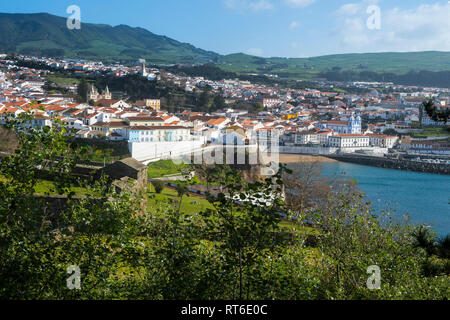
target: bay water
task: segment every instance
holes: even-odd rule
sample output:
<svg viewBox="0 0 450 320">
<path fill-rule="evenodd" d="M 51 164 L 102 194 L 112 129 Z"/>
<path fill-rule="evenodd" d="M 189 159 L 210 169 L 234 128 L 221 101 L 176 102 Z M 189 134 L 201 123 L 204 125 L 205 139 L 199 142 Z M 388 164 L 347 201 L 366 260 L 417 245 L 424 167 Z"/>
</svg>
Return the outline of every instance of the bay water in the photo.
<svg viewBox="0 0 450 320">
<path fill-rule="evenodd" d="M 416 224 L 425 224 L 431 226 L 436 232 L 438 236 L 444 236 L 450 232 L 450 176 L 381 168 L 341 162 L 335 162 L 331 163 L 322 163 L 322 174 L 328 177 L 337 176 L 344 176 L 356 180 L 361 191 L 365 192 L 367 200 L 371 201 L 376 212 L 380 212 L 384 209 L 392 209 L 396 211 L 392 215 L 400 217 L 408 213 L 410 222 Z"/>
</svg>

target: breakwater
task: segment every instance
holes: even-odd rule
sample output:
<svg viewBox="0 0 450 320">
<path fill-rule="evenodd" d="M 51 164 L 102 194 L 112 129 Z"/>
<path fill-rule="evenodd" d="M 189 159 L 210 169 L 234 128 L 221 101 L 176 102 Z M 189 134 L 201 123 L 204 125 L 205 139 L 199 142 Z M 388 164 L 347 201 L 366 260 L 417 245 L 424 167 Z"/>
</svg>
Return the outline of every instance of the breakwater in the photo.
<svg viewBox="0 0 450 320">
<path fill-rule="evenodd" d="M 379 157 L 362 155 L 342 155 L 335 154 L 326 156 L 330 158 L 338 161 L 358 164 L 378 167 L 383 168 L 402 170 L 429 173 L 442 174 L 446 175 L 450 175 L 450 165 L 446 164 L 442 164 L 421 162 L 403 159 L 392 159 L 383 157 Z"/>
</svg>

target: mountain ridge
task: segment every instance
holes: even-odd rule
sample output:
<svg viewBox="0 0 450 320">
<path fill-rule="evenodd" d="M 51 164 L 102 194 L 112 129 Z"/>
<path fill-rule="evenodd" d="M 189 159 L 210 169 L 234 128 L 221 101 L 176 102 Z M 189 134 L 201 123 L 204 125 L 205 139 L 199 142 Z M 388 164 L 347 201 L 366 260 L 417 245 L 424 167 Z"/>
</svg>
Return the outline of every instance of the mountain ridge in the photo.
<svg viewBox="0 0 450 320">
<path fill-rule="evenodd" d="M 450 52 L 435 51 L 334 54 L 305 58 L 271 57 L 267 58 L 238 53 L 223 55 L 196 47 L 191 44 L 178 41 L 163 35 L 158 35 L 141 27 L 133 27 L 123 24 L 112 26 L 107 24 L 81 23 L 81 30 L 69 30 L 66 26 L 67 18 L 57 16 L 47 13 L 0 13 L 0 50 L 13 53 L 53 57 L 62 57 L 94 60 L 135 62 L 142 57 L 155 64 L 178 64 L 215 63 L 224 70 L 245 73 L 272 74 L 294 78 L 312 78 L 323 72 L 340 71 L 348 71 L 361 72 L 368 71 L 384 73 L 389 72 L 400 74 L 413 70 L 442 71 L 450 71 Z"/>
<path fill-rule="evenodd" d="M 81 30 L 69 30 L 66 26 L 67 19 L 46 13 L 20 14 L 0 13 L 0 50 L 17 53 L 50 56 L 63 56 L 72 58 L 133 60 L 144 58 L 162 62 L 205 62 L 217 60 L 218 54 L 197 48 L 187 43 L 182 43 L 168 37 L 157 35 L 141 27 L 133 27 L 123 24 L 115 26 L 104 24 L 81 23 Z"/>
</svg>

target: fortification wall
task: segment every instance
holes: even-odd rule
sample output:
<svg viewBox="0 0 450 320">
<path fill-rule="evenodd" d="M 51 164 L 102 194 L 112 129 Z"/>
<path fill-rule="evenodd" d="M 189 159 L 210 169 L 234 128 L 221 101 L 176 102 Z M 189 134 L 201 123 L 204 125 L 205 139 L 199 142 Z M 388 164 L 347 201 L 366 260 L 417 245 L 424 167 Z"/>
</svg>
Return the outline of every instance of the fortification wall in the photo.
<svg viewBox="0 0 450 320">
<path fill-rule="evenodd" d="M 450 165 L 445 164 L 441 164 L 427 163 L 408 160 L 400 159 L 392 159 L 381 157 L 376 157 L 357 155 L 328 155 L 327 157 L 340 161 L 359 164 L 380 167 L 385 168 L 412 171 L 450 175 Z"/>
</svg>

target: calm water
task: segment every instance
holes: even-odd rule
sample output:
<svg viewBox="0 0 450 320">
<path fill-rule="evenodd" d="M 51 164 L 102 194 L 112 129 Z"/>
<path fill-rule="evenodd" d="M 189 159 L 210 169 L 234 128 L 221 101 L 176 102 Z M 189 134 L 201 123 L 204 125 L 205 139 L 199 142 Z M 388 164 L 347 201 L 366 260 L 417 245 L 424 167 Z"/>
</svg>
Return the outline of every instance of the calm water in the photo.
<svg viewBox="0 0 450 320">
<path fill-rule="evenodd" d="M 356 180 L 361 190 L 366 193 L 366 197 L 372 202 L 375 209 L 378 210 L 389 208 L 396 210 L 395 215 L 402 216 L 408 212 L 411 223 L 424 223 L 433 227 L 439 236 L 445 235 L 450 232 L 450 176 L 406 171 L 380 168 L 340 162 L 334 163 L 322 163 L 322 172 L 325 176 L 344 175 Z"/>
</svg>

